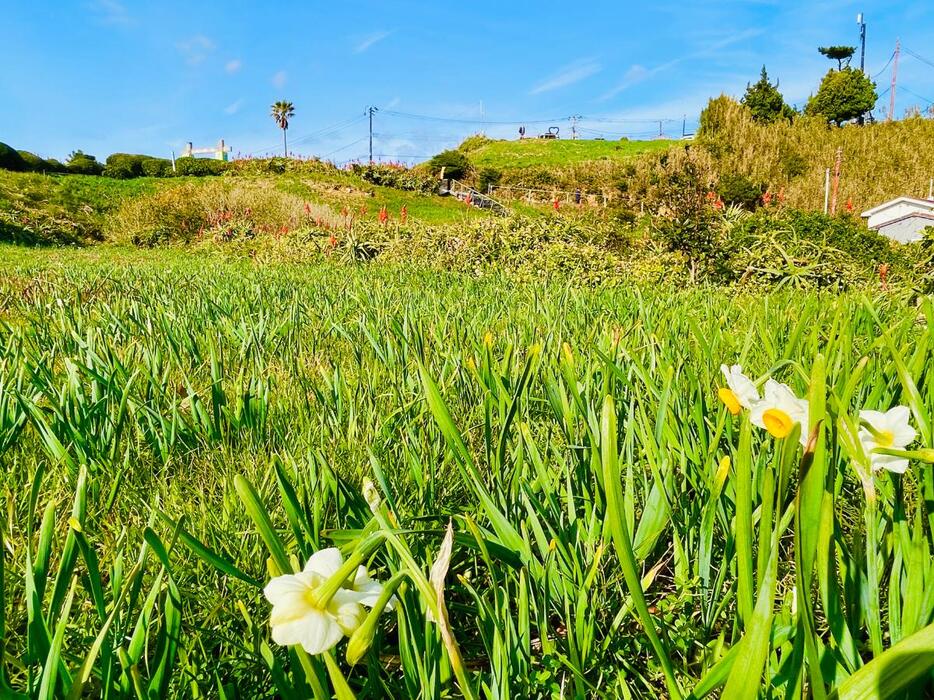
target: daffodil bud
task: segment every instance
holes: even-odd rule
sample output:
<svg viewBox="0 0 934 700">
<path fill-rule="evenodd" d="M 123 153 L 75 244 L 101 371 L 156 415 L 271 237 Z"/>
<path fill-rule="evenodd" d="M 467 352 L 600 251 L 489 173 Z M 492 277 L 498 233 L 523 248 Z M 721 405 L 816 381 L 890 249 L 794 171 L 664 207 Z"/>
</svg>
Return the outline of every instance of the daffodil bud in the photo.
<svg viewBox="0 0 934 700">
<path fill-rule="evenodd" d="M 346 660 L 351 665 L 357 665 L 372 645 L 376 632 L 380 615 L 386 610 L 390 610 L 395 606 L 396 600 L 394 593 L 404 579 L 404 574 L 397 573 L 383 586 L 378 597 L 374 603 L 372 608 L 362 622 L 353 632 L 350 636 L 346 650 Z"/>
<path fill-rule="evenodd" d="M 362 623 L 353 633 L 350 637 L 346 649 L 346 661 L 352 666 L 358 664 L 363 657 L 372 645 L 377 628 L 378 616 L 375 610 L 369 613 Z"/>
<path fill-rule="evenodd" d="M 381 498 L 378 490 L 372 480 L 365 478 L 362 487 L 363 495 L 372 513 L 376 513 L 379 509 L 381 502 Z"/>
</svg>

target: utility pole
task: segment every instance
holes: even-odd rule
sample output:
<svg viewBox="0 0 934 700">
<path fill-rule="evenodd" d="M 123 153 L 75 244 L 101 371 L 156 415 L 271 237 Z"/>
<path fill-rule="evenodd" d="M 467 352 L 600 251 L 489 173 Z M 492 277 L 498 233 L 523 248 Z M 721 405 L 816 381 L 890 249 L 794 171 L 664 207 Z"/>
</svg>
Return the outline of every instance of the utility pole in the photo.
<svg viewBox="0 0 934 700">
<path fill-rule="evenodd" d="M 378 111 L 378 108 L 370 106 L 367 111 L 369 118 L 369 163 L 373 165 L 373 117 L 374 113 Z"/>
<path fill-rule="evenodd" d="M 839 183 L 841 168 L 843 153 L 842 147 L 838 147 L 835 159 L 833 179 L 830 209 L 830 215 L 836 215 L 838 197 Z"/>
<path fill-rule="evenodd" d="M 480 127 L 481 125 L 480 134 L 485 137 L 485 126 L 484 122 L 485 116 L 483 101 L 481 99 L 479 104 L 480 114 Z"/>
<path fill-rule="evenodd" d="M 659 129 L 658 138 L 662 138 L 663 136 L 663 120 L 659 120 Z"/>
<path fill-rule="evenodd" d="M 571 129 L 572 133 L 572 139 L 574 140 L 578 139 L 577 126 L 578 121 L 582 119 L 583 117 L 579 115 L 575 115 L 570 117 L 569 117 L 572 127 Z"/>
<path fill-rule="evenodd" d="M 900 40 L 897 38 L 893 64 L 892 77 L 890 89 L 890 101 L 888 117 L 888 121 L 892 121 L 894 119 L 895 107 L 898 63 L 900 54 Z"/>
<path fill-rule="evenodd" d="M 686 115 L 687 114 L 683 115 L 682 130 L 682 138 L 683 140 L 686 136 Z"/>
<path fill-rule="evenodd" d="M 866 26 L 863 13 L 859 13 L 857 16 L 857 20 L 860 30 L 860 71 L 865 73 L 864 66 L 865 56 Z"/>
</svg>

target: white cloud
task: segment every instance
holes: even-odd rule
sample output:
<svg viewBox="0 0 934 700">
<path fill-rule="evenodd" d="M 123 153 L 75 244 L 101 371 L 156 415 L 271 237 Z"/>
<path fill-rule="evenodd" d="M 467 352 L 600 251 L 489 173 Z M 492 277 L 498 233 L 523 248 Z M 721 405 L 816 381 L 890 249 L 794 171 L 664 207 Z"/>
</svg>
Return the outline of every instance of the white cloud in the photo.
<svg viewBox="0 0 934 700">
<path fill-rule="evenodd" d="M 215 48 L 214 42 L 209 38 L 201 34 L 197 34 L 178 43 L 177 48 L 188 64 L 193 66 L 202 63 Z"/>
<path fill-rule="evenodd" d="M 540 94 L 574 84 L 599 72 L 602 67 L 598 62 L 590 59 L 581 59 L 563 68 L 528 91 L 530 95 Z"/>
<path fill-rule="evenodd" d="M 271 81 L 274 86 L 278 88 L 284 87 L 287 81 L 287 74 L 285 70 L 281 70 L 272 75 Z"/>
<path fill-rule="evenodd" d="M 94 0 L 89 5 L 90 9 L 99 19 L 103 24 L 126 26 L 132 24 L 133 20 L 129 15 L 125 6 L 118 0 Z"/>
<path fill-rule="evenodd" d="M 636 64 L 629 68 L 619 83 L 600 97 L 601 100 L 607 100 L 634 85 L 666 71 L 686 61 L 706 57 L 730 46 L 762 34 L 764 30 L 758 29 L 750 29 L 702 46 L 699 49 L 656 66 L 649 68 Z"/>
<path fill-rule="evenodd" d="M 242 97 L 224 108 L 225 114 L 229 115 L 233 115 L 237 113 L 241 108 L 244 101 Z"/>
<path fill-rule="evenodd" d="M 228 61 L 225 65 L 225 71 L 229 74 L 233 74 L 238 72 L 242 67 L 242 61 L 239 59 L 233 59 Z"/>
<path fill-rule="evenodd" d="M 382 30 L 373 33 L 364 37 L 358 41 L 354 48 L 354 53 L 363 53 L 377 43 L 390 36 L 393 32 Z"/>
</svg>

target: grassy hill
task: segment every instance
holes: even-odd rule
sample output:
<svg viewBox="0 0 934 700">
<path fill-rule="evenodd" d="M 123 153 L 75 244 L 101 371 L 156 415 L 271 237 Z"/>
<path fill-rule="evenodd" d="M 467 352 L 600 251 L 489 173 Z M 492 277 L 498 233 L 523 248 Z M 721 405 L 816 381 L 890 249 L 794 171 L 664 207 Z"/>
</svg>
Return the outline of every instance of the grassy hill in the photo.
<svg viewBox="0 0 934 700">
<path fill-rule="evenodd" d="M 570 166 L 584 162 L 600 160 L 624 160 L 644 153 L 665 150 L 676 141 L 662 139 L 649 141 L 607 140 L 524 139 L 520 140 L 485 140 L 473 148 L 468 140 L 461 148 L 466 151 L 473 165 L 478 168 L 490 167 L 502 170 L 540 166 Z"/>
<path fill-rule="evenodd" d="M 47 175 L 0 170 L 0 240 L 21 243 L 79 243 L 100 240 L 130 240 L 135 226 L 151 225 L 161 217 L 167 226 L 189 222 L 194 228 L 230 210 L 251 212 L 255 221 L 267 226 L 296 228 L 303 218 L 332 221 L 342 216 L 375 220 L 383 206 L 392 220 L 399 219 L 404 206 L 409 220 L 429 224 L 459 223 L 491 216 L 488 212 L 472 208 L 455 199 L 371 184 L 356 174 L 323 166 L 320 170 L 301 168 L 293 172 L 203 177 L 141 178 L 122 180 L 90 175 Z"/>
<path fill-rule="evenodd" d="M 580 188 L 587 192 L 608 193 L 614 189 L 615 184 L 632 163 L 645 156 L 665 151 L 678 142 L 673 140 L 632 141 L 624 139 L 619 141 L 554 139 L 492 140 L 477 136 L 468 139 L 458 148 L 468 156 L 475 173 L 488 169 L 496 171 L 501 186 L 550 190 L 554 189 L 569 191 Z"/>
</svg>

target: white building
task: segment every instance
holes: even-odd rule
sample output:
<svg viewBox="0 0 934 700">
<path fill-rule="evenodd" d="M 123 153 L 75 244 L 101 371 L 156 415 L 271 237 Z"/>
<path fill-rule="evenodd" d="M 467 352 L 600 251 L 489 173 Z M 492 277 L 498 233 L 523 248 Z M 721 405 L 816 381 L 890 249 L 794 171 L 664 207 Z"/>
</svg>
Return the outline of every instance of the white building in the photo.
<svg viewBox="0 0 934 700">
<path fill-rule="evenodd" d="M 900 197 L 884 203 L 860 214 L 866 221 L 868 227 L 893 240 L 901 243 L 905 243 L 919 240 L 922 236 L 922 231 L 929 226 L 934 227 L 934 200 L 926 200 L 907 197 Z"/>
</svg>

